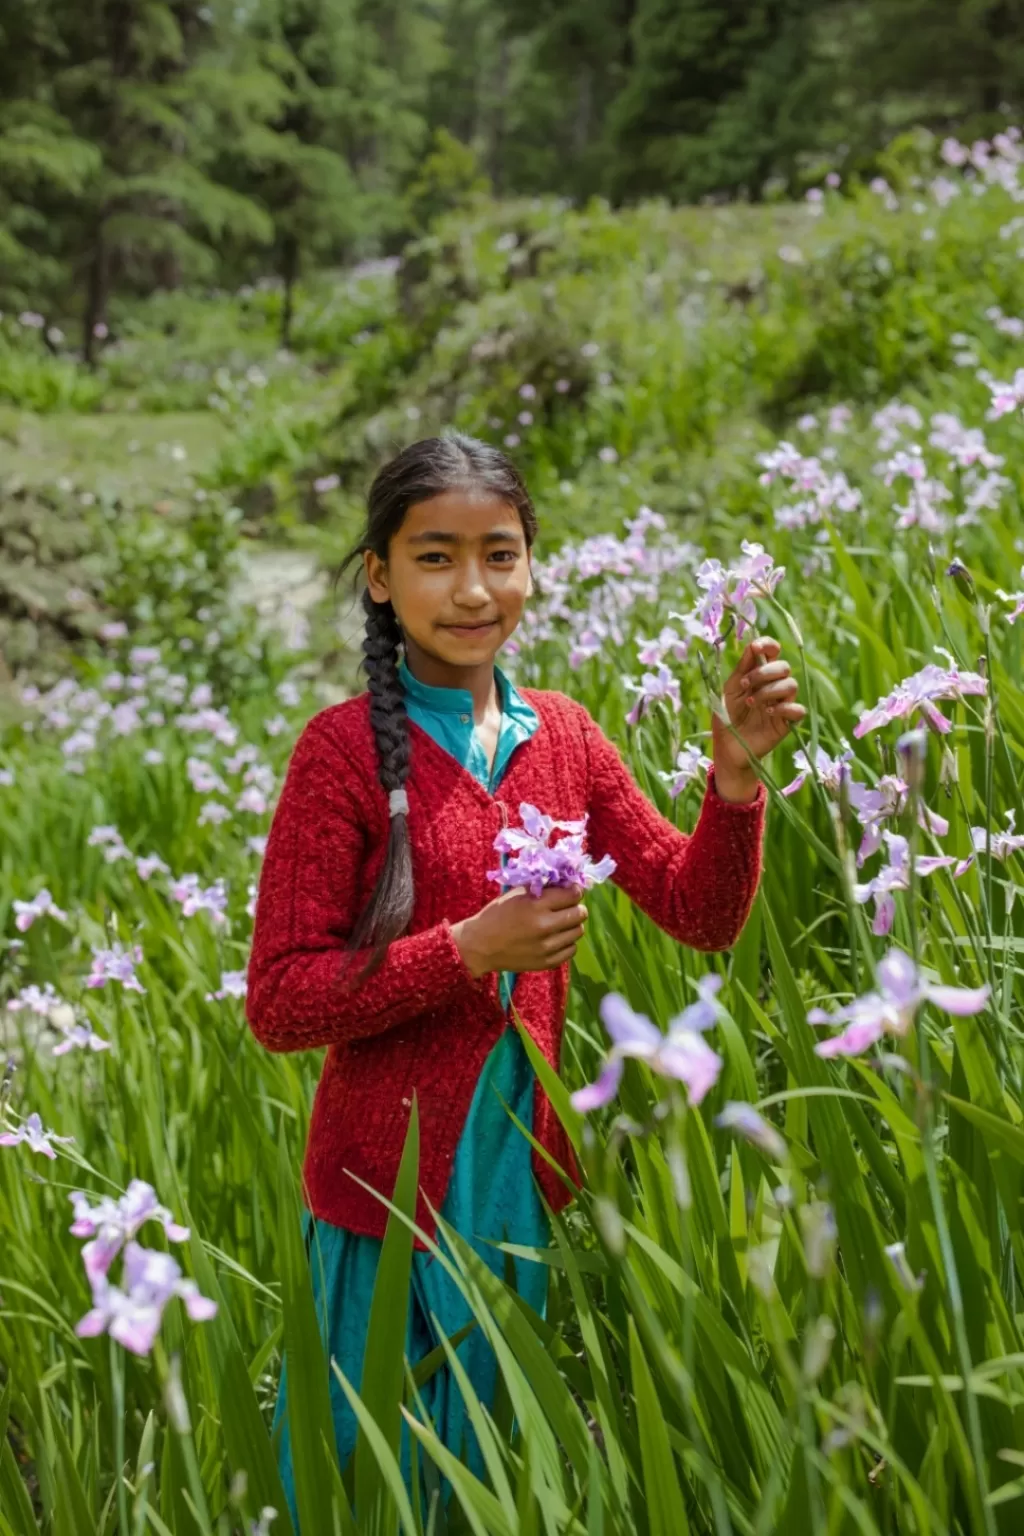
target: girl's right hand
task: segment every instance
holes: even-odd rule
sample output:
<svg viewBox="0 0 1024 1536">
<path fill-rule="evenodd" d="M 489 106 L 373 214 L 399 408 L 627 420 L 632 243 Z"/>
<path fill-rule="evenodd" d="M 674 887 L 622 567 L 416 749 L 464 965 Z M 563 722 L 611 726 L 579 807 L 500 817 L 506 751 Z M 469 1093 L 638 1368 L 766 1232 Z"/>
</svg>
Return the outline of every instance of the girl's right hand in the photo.
<svg viewBox="0 0 1024 1536">
<path fill-rule="evenodd" d="M 495 971 L 523 972 L 556 969 L 572 958 L 585 929 L 588 913 L 581 901 L 583 890 L 576 885 L 570 888 L 547 887 L 538 898 L 521 886 L 496 898 L 472 917 L 452 924 L 452 934 L 468 969 L 476 977 Z"/>
</svg>

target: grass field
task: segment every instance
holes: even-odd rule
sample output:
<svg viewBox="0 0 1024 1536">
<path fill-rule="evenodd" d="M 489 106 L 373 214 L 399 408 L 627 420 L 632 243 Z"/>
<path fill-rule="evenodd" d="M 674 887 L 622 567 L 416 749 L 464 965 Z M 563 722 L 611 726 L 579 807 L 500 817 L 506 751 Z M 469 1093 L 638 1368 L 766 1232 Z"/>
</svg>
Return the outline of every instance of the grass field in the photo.
<svg viewBox="0 0 1024 1536">
<path fill-rule="evenodd" d="M 0 735 L 0 988 L 10 1063 L 0 1101 L 0 1536 L 289 1531 L 269 1430 L 282 1351 L 289 1359 L 302 1530 L 620 1536 L 1015 1533 L 1024 1497 L 1024 1152 L 1022 926 L 1024 289 L 1017 138 L 957 170 L 921 148 L 893 162 L 885 189 L 831 192 L 807 208 L 670 210 L 491 205 L 440 227 L 404 270 L 326 276 L 304 294 L 290 351 L 277 347 L 277 294 L 161 296 L 119 318 L 125 341 L 90 379 L 71 357 L 58 364 L 8 318 L 0 358 L 6 518 L 16 476 L 47 497 L 60 476 L 67 518 L 111 504 L 124 537 L 94 575 L 112 626 L 74 649 L 55 687 L 17 680 L 24 721 Z M 611 882 L 595 889 L 573 972 L 560 1077 L 535 1062 L 586 1172 L 585 1192 L 552 1229 L 547 1320 L 526 1309 L 454 1233 L 452 1270 L 500 1358 L 499 1400 L 473 1407 L 489 1473 L 480 1483 L 439 1444 L 400 1356 L 417 1142 L 411 1133 L 377 1283 L 381 1310 L 360 1392 L 363 1430 L 353 1468 L 338 1469 L 300 1226 L 298 1174 L 320 1056 L 261 1051 L 244 1021 L 244 974 L 263 844 L 291 749 L 327 675 L 357 686 L 352 622 L 308 581 L 308 627 L 265 637 L 237 582 L 246 541 L 330 566 L 356 529 L 366 478 L 388 448 L 449 421 L 505 444 L 524 468 L 539 508 L 538 592 L 502 662 L 519 682 L 571 693 L 621 746 L 648 797 L 683 829 L 697 818 L 716 691 L 751 632 L 777 635 L 799 678 L 808 719 L 763 766 L 770 797 L 762 889 L 739 943 L 718 955 L 677 946 Z M 719 1059 L 709 1091 L 631 1058 L 612 1101 L 583 1115 L 570 1096 L 596 1078 L 610 1048 L 602 1007 L 610 993 L 662 1030 L 679 1030 L 707 977 L 720 979 L 706 1041 Z M 455 1486 L 447 1514 L 410 1505 L 394 1459 L 403 1421 L 429 1464 Z M 151 504 L 170 496 L 179 508 L 172 541 L 147 543 Z M 101 1216 L 114 1294 L 96 1277 Z"/>
</svg>

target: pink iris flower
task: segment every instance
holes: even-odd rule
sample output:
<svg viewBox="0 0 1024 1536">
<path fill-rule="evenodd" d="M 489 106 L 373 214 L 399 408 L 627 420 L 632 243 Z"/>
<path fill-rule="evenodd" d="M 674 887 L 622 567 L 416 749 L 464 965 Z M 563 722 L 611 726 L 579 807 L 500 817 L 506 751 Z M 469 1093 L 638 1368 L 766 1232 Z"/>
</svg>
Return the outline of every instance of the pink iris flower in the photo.
<svg viewBox="0 0 1024 1536">
<path fill-rule="evenodd" d="M 698 1105 L 714 1085 L 723 1065 L 722 1058 L 702 1039 L 702 1032 L 710 1028 L 718 1017 L 719 1007 L 714 997 L 721 985 L 722 977 L 712 974 L 702 978 L 698 984 L 699 999 L 670 1022 L 668 1032 L 664 1035 L 646 1015 L 635 1012 L 619 993 L 606 994 L 600 1005 L 600 1015 L 613 1043 L 598 1079 L 570 1096 L 573 1108 L 582 1114 L 607 1105 L 618 1091 L 625 1058 L 630 1057 L 644 1061 L 656 1072 L 684 1083 L 688 1089 L 690 1104 Z"/>
<path fill-rule="evenodd" d="M 833 1025 L 843 1022 L 846 1027 L 838 1034 L 816 1044 L 813 1050 L 821 1057 L 860 1055 L 887 1032 L 902 1038 L 907 1034 L 921 1005 L 928 1000 L 944 1011 L 957 1016 L 973 1015 L 985 1007 L 990 992 L 987 985 L 975 989 L 954 987 L 927 982 L 918 971 L 911 957 L 894 947 L 877 966 L 878 989 L 861 997 L 831 1014 L 820 1008 L 812 1008 L 806 1016 L 811 1025 Z"/>
<path fill-rule="evenodd" d="M 875 901 L 875 916 L 871 930 L 877 935 L 885 935 L 890 931 L 895 914 L 895 899 L 893 891 L 909 889 L 911 872 L 908 840 L 903 836 L 886 831 L 882 834 L 888 846 L 890 862 L 869 882 L 854 884 L 854 897 L 861 904 L 873 897 Z M 919 856 L 913 861 L 916 874 L 923 876 L 958 863 L 954 855 Z"/>
<path fill-rule="evenodd" d="M 181 1269 L 172 1256 L 143 1248 L 133 1241 L 126 1245 L 124 1260 L 124 1288 L 113 1285 L 103 1276 L 93 1288 L 94 1307 L 76 1324 L 76 1334 L 81 1337 L 92 1337 L 106 1332 L 125 1348 L 140 1356 L 149 1354 L 160 1327 L 165 1306 L 174 1296 L 181 1297 L 192 1321 L 205 1321 L 217 1315 L 217 1303 L 201 1295 L 195 1282 L 183 1277 Z"/>
<path fill-rule="evenodd" d="M 890 694 L 861 716 L 853 730 L 854 737 L 860 737 L 896 719 L 907 717 L 919 709 L 930 725 L 942 735 L 951 731 L 951 723 L 936 707 L 934 701 L 959 698 L 965 695 L 985 695 L 988 690 L 987 680 L 979 674 L 961 671 L 951 657 L 947 669 L 932 663 L 897 684 Z"/>
<path fill-rule="evenodd" d="M 51 1159 L 55 1159 L 57 1155 L 51 1143 L 70 1143 L 74 1137 L 61 1136 L 51 1131 L 44 1130 L 40 1115 L 33 1111 L 18 1127 L 6 1130 L 0 1137 L 0 1146 L 13 1146 L 24 1143 L 34 1152 L 44 1155 Z"/>
</svg>

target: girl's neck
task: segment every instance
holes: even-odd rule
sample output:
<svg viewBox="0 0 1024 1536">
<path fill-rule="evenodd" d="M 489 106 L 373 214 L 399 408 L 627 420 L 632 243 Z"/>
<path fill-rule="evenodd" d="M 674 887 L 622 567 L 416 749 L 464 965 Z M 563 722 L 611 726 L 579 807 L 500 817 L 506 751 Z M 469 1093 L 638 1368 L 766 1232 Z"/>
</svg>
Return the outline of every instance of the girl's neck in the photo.
<svg viewBox="0 0 1024 1536">
<path fill-rule="evenodd" d="M 429 686 L 466 690 L 472 695 L 475 719 L 482 720 L 492 708 L 500 708 L 500 697 L 495 672 L 495 659 L 462 667 L 456 667 L 426 655 L 414 647 L 405 649 L 405 662 L 409 671 L 416 680 Z"/>
</svg>

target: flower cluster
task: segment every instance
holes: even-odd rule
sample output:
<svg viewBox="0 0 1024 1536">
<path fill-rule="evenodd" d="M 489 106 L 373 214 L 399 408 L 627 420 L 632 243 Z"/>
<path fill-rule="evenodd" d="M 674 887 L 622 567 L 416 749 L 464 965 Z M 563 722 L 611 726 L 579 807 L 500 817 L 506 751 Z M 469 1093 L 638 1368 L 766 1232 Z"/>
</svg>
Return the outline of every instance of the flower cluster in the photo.
<svg viewBox="0 0 1024 1536">
<path fill-rule="evenodd" d="M 133 1239 L 142 1226 L 150 1220 L 160 1220 L 168 1241 L 183 1242 L 190 1236 L 189 1229 L 175 1222 L 170 1212 L 158 1202 L 152 1186 L 136 1178 L 117 1201 L 105 1196 L 93 1207 L 84 1191 L 74 1191 L 69 1197 L 75 1209 L 71 1234 L 89 1239 L 82 1249 L 83 1264 L 92 1289 L 93 1305 L 75 1327 L 79 1337 L 91 1337 L 106 1332 L 128 1350 L 139 1355 L 149 1355 L 160 1327 L 165 1307 L 176 1295 L 182 1300 L 192 1321 L 208 1320 L 217 1314 L 217 1303 L 201 1295 L 195 1282 L 183 1277 L 180 1266 L 170 1254 L 144 1248 Z M 109 1269 L 123 1249 L 122 1285 L 110 1282 Z"/>
<path fill-rule="evenodd" d="M 493 846 L 498 853 L 511 856 L 501 868 L 487 872 L 487 878 L 509 887 L 526 887 L 535 898 L 547 887 L 552 887 L 588 889 L 610 877 L 617 864 L 608 854 L 596 863 L 584 852 L 587 819 L 559 821 L 543 814 L 531 804 L 524 802 L 519 807 L 522 829 L 504 828 L 497 834 Z M 555 831 L 566 834 L 554 842 L 550 841 Z"/>
</svg>

